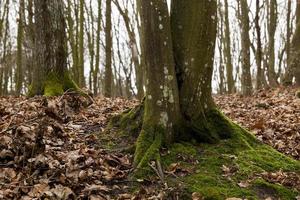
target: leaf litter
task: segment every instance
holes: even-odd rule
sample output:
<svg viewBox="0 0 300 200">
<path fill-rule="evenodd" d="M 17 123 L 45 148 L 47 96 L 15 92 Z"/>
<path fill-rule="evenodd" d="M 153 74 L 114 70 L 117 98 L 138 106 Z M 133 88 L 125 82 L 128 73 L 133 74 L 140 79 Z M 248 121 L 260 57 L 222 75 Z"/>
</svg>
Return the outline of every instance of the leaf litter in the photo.
<svg viewBox="0 0 300 200">
<path fill-rule="evenodd" d="M 138 101 L 118 98 L 112 99 L 100 97 L 95 98 L 93 104 L 81 96 L 74 94 L 66 94 L 61 97 L 50 98 L 40 97 L 30 98 L 0 97 L 0 199 L 101 199 L 164 199 L 166 192 L 173 193 L 174 199 L 178 198 L 179 189 L 171 188 L 165 188 L 159 191 L 150 184 L 143 184 L 138 192 L 132 194 L 128 177 L 132 170 L 132 154 L 104 149 L 96 134 L 104 131 L 110 117 L 137 105 Z M 295 89 L 279 89 L 267 91 L 259 91 L 252 97 L 245 98 L 238 95 L 229 95 L 215 96 L 216 103 L 222 108 L 223 112 L 237 122 L 254 132 L 257 138 L 267 144 L 271 145 L 279 151 L 300 160 L 300 99 L 295 96 Z M 272 183 L 277 183 L 300 190 L 300 174 L 280 172 L 264 173 L 259 176 Z M 186 176 L 194 170 L 182 168 L 179 163 L 174 163 L 163 173 L 178 176 Z M 229 166 L 222 166 L 224 176 L 229 178 L 234 172 Z M 241 188 L 250 186 L 248 182 L 242 182 L 238 184 Z M 196 193 L 192 195 L 192 199 L 202 199 Z M 143 182 L 148 180 L 137 180 Z"/>
</svg>

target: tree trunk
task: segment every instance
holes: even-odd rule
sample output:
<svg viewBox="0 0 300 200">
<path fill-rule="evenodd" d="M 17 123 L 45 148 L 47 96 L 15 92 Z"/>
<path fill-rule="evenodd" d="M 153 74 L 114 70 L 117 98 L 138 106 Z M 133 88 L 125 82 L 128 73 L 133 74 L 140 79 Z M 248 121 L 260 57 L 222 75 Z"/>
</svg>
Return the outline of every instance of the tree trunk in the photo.
<svg viewBox="0 0 300 200">
<path fill-rule="evenodd" d="M 225 34 L 224 49 L 225 53 L 226 69 L 227 83 L 228 93 L 232 93 L 236 90 L 235 89 L 233 74 L 233 70 L 232 59 L 231 54 L 232 56 L 231 49 L 231 43 L 230 28 L 229 21 L 228 0 L 224 0 L 225 4 L 224 7 L 225 5 Z"/>
<path fill-rule="evenodd" d="M 113 96 L 112 95 L 112 88 L 113 80 L 112 75 L 113 77 L 112 70 L 112 35 L 111 30 L 112 32 L 111 11 L 111 0 L 106 0 L 106 23 L 105 32 L 106 44 L 105 49 L 106 55 L 105 74 L 104 92 L 104 96 L 109 97 Z"/>
<path fill-rule="evenodd" d="M 97 28 L 96 45 L 96 51 L 95 64 L 95 68 L 93 72 L 93 90 L 95 95 L 99 94 L 98 93 L 99 88 L 98 87 L 99 84 L 98 75 L 100 67 L 100 44 L 101 24 L 102 15 L 101 14 L 102 9 L 101 8 L 101 1 L 103 0 L 98 0 L 98 11 Z"/>
<path fill-rule="evenodd" d="M 19 19 L 18 24 L 17 43 L 17 68 L 15 74 L 15 83 L 16 85 L 15 90 L 15 94 L 18 95 L 21 93 L 22 86 L 23 80 L 23 60 L 22 55 L 23 57 L 22 48 L 23 44 L 24 28 L 24 6 L 24 0 L 20 0 L 19 7 Z"/>
<path fill-rule="evenodd" d="M 80 14 L 79 21 L 79 60 L 78 64 L 79 76 L 79 81 L 78 83 L 79 87 L 85 87 L 85 83 L 84 68 L 84 0 L 80 0 L 79 10 Z"/>
<path fill-rule="evenodd" d="M 298 86 L 300 86 L 300 58 L 299 60 L 300 52 L 300 2 L 298 1 L 297 1 L 296 20 L 296 29 L 292 39 L 290 53 L 290 58 L 288 62 L 287 70 L 284 81 L 286 85 L 291 85 L 293 80 L 293 77 L 295 77 L 297 87 Z"/>
<path fill-rule="evenodd" d="M 64 4 L 62 0 L 43 0 L 45 1 L 35 0 L 35 37 L 36 35 L 34 53 L 35 62 L 34 69 L 34 78 L 29 93 L 30 96 L 37 95 L 44 95 L 48 96 L 61 95 L 66 90 L 71 89 L 76 89 L 77 87 L 72 80 L 71 80 L 67 71 L 67 51 L 64 12 Z"/>
<path fill-rule="evenodd" d="M 216 33 L 217 7 L 216 2 L 207 0 L 203 1 L 193 0 L 186 2 L 179 0 L 172 1 L 171 14 L 171 25 L 166 1 L 156 0 L 152 1 L 144 0 L 140 0 L 140 9 L 142 29 L 141 40 L 144 45 L 144 52 L 146 64 L 146 95 L 145 100 L 142 105 L 130 111 L 112 119 L 109 127 L 117 126 L 121 130 L 132 134 L 137 131 L 140 130 L 136 145 L 134 164 L 139 169 L 146 167 L 149 161 L 159 159 L 159 149 L 162 144 L 167 146 L 176 140 L 190 140 L 192 137 L 198 141 L 214 143 L 221 139 L 230 137 L 232 132 L 232 124 L 218 111 L 211 95 L 211 83 L 213 68 Z"/>
<path fill-rule="evenodd" d="M 261 36 L 260 19 L 260 0 L 256 0 L 256 7 L 255 22 L 255 26 L 257 38 L 257 48 L 255 54 L 257 68 L 256 85 L 256 89 L 261 89 L 263 84 L 263 75 L 264 77 L 262 66 L 262 47 Z"/>
<path fill-rule="evenodd" d="M 143 124 L 141 132 L 137 141 L 137 144 L 134 161 L 135 165 L 139 168 L 143 167 L 150 161 L 148 160 L 158 156 L 158 150 L 162 143 L 163 142 L 169 144 L 174 141 L 174 128 L 179 122 L 180 111 L 179 106 L 179 101 L 174 64 L 172 46 L 170 22 L 167 5 L 165 1 L 157 0 L 150 1 L 146 0 L 141 0 L 141 20 L 143 28 L 142 40 L 145 42 L 144 51 L 146 58 L 146 98 L 144 108 Z"/>
<path fill-rule="evenodd" d="M 278 84 L 276 76 L 275 67 L 275 34 L 277 26 L 277 0 L 270 0 L 269 4 L 268 2 L 269 7 L 268 10 L 269 15 L 268 30 L 268 36 L 269 40 L 268 45 L 268 61 L 269 59 L 268 66 L 268 77 L 269 85 L 272 87 L 276 87 Z"/>
<path fill-rule="evenodd" d="M 252 85 L 250 65 L 250 39 L 249 34 L 250 30 L 249 19 L 249 15 L 248 17 L 249 12 L 247 0 L 239 0 L 240 8 L 240 15 L 239 13 L 241 28 L 241 38 L 242 58 L 242 75 L 241 79 L 242 89 L 242 94 L 246 96 L 251 95 L 253 86 Z"/>
</svg>

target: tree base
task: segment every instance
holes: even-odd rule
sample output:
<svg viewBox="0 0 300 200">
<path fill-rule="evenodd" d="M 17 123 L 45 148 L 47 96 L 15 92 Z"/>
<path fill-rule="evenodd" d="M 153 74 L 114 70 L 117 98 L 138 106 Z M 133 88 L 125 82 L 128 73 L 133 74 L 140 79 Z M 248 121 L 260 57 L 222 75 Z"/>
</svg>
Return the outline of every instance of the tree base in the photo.
<svg viewBox="0 0 300 200">
<path fill-rule="evenodd" d="M 70 77 L 68 73 L 66 73 L 62 76 L 64 77 L 59 78 L 59 76 L 54 73 L 49 73 L 46 79 L 42 85 L 42 94 L 39 94 L 38 89 L 31 86 L 29 88 L 28 96 L 33 97 L 31 96 L 38 95 L 43 95 L 49 97 L 54 96 L 58 96 L 63 95 L 65 91 L 72 90 L 78 92 L 83 95 L 86 96 L 87 94 L 80 89 L 77 85 Z"/>
<path fill-rule="evenodd" d="M 285 186 L 269 181 L 265 175 L 269 173 L 289 173 L 300 174 L 300 162 L 292 159 L 278 152 L 271 147 L 261 143 L 249 132 L 232 122 L 218 111 L 216 110 L 211 114 L 210 125 L 202 125 L 198 127 L 211 127 L 210 129 L 196 129 L 199 130 L 214 130 L 218 142 L 204 142 L 209 140 L 203 140 L 202 136 L 205 132 L 198 132 L 197 137 L 193 137 L 179 138 L 183 140 L 168 146 L 168 153 L 160 154 L 160 148 L 163 143 L 162 134 L 164 130 L 154 125 L 146 126 L 142 124 L 143 108 L 142 104 L 135 108 L 113 118 L 110 122 L 109 126 L 106 131 L 112 131 L 123 136 L 137 138 L 135 145 L 135 157 L 134 162 L 136 169 L 133 174 L 133 178 L 147 178 L 152 177 L 158 173 L 149 167 L 149 162 L 154 161 L 159 162 L 164 170 L 165 177 L 159 185 L 167 182 L 168 186 L 176 188 L 179 182 L 183 189 L 180 199 L 191 199 L 191 194 L 195 193 L 206 199 L 223 199 L 230 198 L 265 199 L 269 197 L 273 199 L 293 199 L 300 194 L 295 188 L 298 187 L 289 185 Z M 212 122 L 216 123 L 218 127 L 212 127 Z M 190 137 L 194 133 L 194 130 L 189 132 Z M 225 120 L 220 123 L 220 119 Z"/>
<path fill-rule="evenodd" d="M 149 172 L 149 165 L 150 161 L 159 161 L 160 159 L 159 151 L 162 145 L 164 145 L 164 128 L 157 124 L 147 124 L 143 121 L 144 109 L 144 102 L 136 107 L 112 118 L 105 132 L 109 135 L 112 132 L 116 133 L 120 136 L 131 137 L 137 138 L 135 145 L 134 165 L 138 174 L 144 176 L 143 170 L 147 173 Z M 190 122 L 184 121 L 177 131 L 176 141 L 189 141 L 193 140 L 199 143 L 217 143 L 221 140 L 230 138 L 234 132 L 234 124 L 217 109 L 212 109 L 206 113 L 204 117 L 194 122 Z"/>
</svg>

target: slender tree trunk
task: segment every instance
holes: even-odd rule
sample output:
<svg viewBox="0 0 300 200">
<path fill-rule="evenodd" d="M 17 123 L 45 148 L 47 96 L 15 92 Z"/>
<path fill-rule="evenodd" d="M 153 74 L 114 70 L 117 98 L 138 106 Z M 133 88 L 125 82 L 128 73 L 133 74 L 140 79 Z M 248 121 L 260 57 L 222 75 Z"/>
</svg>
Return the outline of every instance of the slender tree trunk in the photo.
<svg viewBox="0 0 300 200">
<path fill-rule="evenodd" d="M 105 48 L 106 56 L 105 74 L 104 95 L 107 97 L 111 97 L 112 95 L 113 76 L 112 71 L 112 35 L 111 8 L 111 0 L 106 0 L 106 23 L 105 32 L 106 44 Z"/>
<path fill-rule="evenodd" d="M 71 0 L 68 0 L 67 9 L 67 13 L 68 31 L 68 40 L 70 44 L 71 48 L 72 62 L 72 73 L 74 78 L 74 82 L 79 83 L 79 78 L 78 63 L 79 61 L 77 44 L 76 35 L 77 37 L 76 30 L 74 27 L 74 22 L 72 14 L 72 5 Z"/>
<path fill-rule="evenodd" d="M 102 17 L 101 12 L 102 11 L 101 6 L 101 1 L 103 0 L 98 0 L 98 13 L 97 28 L 96 45 L 96 51 L 95 64 L 95 68 L 93 74 L 93 90 L 95 95 L 99 94 L 98 93 L 99 88 L 98 87 L 99 84 L 98 75 L 100 67 L 100 45 L 101 39 L 100 41 L 101 27 L 101 21 Z"/>
<path fill-rule="evenodd" d="M 7 1 L 4 7 L 4 26 L 3 45 L 3 53 L 2 57 L 3 71 L 3 78 L 2 93 L 3 95 L 7 95 L 8 93 L 8 82 L 9 78 L 8 71 L 9 65 L 8 67 L 9 53 L 9 31 L 9 17 L 10 11 L 9 13 L 10 0 L 7 0 Z"/>
<path fill-rule="evenodd" d="M 269 16 L 268 33 L 269 42 L 268 43 L 268 61 L 269 59 L 268 66 L 268 77 L 269 85 L 272 87 L 276 87 L 278 84 L 277 79 L 276 81 L 275 62 L 275 35 L 277 27 L 277 0 L 270 0 L 268 9 Z"/>
<path fill-rule="evenodd" d="M 85 83 L 84 68 L 84 19 L 84 0 L 80 0 L 79 11 L 80 15 L 79 20 L 79 56 L 78 68 L 79 70 L 79 87 L 85 87 Z"/>
<path fill-rule="evenodd" d="M 19 95 L 21 92 L 23 80 L 23 54 L 22 50 L 24 33 L 24 10 L 25 5 L 24 4 L 24 0 L 20 0 L 19 5 L 19 15 L 18 24 L 17 43 L 17 67 L 15 77 L 15 85 L 16 83 L 15 91 L 16 95 Z"/>
<path fill-rule="evenodd" d="M 250 43 L 251 45 L 249 34 L 250 31 L 249 16 L 248 17 L 249 12 L 247 0 L 239 0 L 240 4 L 240 15 L 239 13 L 241 28 L 241 38 L 242 58 L 242 75 L 241 79 L 242 89 L 242 94 L 246 96 L 251 95 L 252 93 L 253 86 L 252 85 L 250 65 Z"/>
<path fill-rule="evenodd" d="M 224 0 L 225 4 L 224 7 L 225 5 L 225 36 L 224 45 L 226 68 L 227 83 L 228 93 L 232 93 L 235 91 L 235 87 L 233 75 L 233 70 L 232 59 L 231 54 L 232 56 L 231 49 L 231 37 L 229 21 L 228 0 Z"/>
<path fill-rule="evenodd" d="M 257 69 L 256 84 L 256 89 L 261 89 L 263 84 L 262 82 L 263 77 L 262 60 L 262 48 L 261 35 L 260 18 L 260 0 L 256 0 L 256 6 L 255 23 L 255 27 L 257 38 L 257 48 L 255 53 L 257 54 L 255 56 L 256 60 Z"/>
</svg>

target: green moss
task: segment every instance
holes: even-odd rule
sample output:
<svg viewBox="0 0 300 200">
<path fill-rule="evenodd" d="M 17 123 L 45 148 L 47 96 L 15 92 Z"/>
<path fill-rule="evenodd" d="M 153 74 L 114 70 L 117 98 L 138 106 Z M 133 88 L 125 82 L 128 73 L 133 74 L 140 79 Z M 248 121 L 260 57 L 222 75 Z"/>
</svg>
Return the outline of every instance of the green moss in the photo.
<svg viewBox="0 0 300 200">
<path fill-rule="evenodd" d="M 111 118 L 107 127 L 105 131 L 106 133 L 110 133 L 112 130 L 118 133 L 119 136 L 126 136 L 126 137 L 130 136 L 137 137 L 141 130 L 143 122 L 143 117 L 144 105 L 142 102 L 141 104 L 132 109 L 129 109 L 120 114 L 115 116 Z"/>
<path fill-rule="evenodd" d="M 263 172 L 275 172 L 280 170 L 300 173 L 300 162 L 283 155 L 270 147 L 259 142 L 248 132 L 240 127 L 232 123 L 233 131 L 231 139 L 222 140 L 218 143 L 212 144 L 202 144 L 194 145 L 186 143 L 179 144 L 175 144 L 169 149 L 170 153 L 162 157 L 164 167 L 167 168 L 170 164 L 180 162 L 182 166 L 187 168 L 192 167 L 194 168 L 189 176 L 173 179 L 171 178 L 167 181 L 174 182 L 181 182 L 189 193 L 197 192 L 203 195 L 207 199 L 224 199 L 232 197 L 247 199 L 261 199 L 260 193 L 257 189 L 257 181 L 251 182 L 249 187 L 242 188 L 237 185 L 241 182 L 252 179 L 254 176 Z M 287 188 L 283 186 L 264 182 L 273 188 L 275 196 L 282 199 L 294 199 L 299 194 L 291 188 Z M 233 170 L 232 174 L 226 177 L 222 169 L 223 165 Z M 261 187 L 260 192 L 268 192 L 268 189 Z M 197 159 L 199 163 L 190 162 Z"/>
<path fill-rule="evenodd" d="M 159 159 L 159 151 L 162 144 L 164 128 L 160 126 L 156 125 L 151 126 L 143 125 L 143 128 L 137 140 L 136 144 L 136 148 L 134 160 L 134 165 L 137 166 L 137 169 L 141 170 L 144 168 L 148 168 L 148 164 L 151 160 L 155 160 Z"/>
<path fill-rule="evenodd" d="M 299 194 L 291 188 L 287 188 L 283 186 L 266 182 L 262 180 L 269 187 L 262 187 L 257 183 L 261 183 L 258 175 L 264 172 L 276 172 L 280 170 L 300 173 L 300 162 L 286 156 L 259 141 L 249 132 L 232 122 L 217 110 L 211 112 L 202 123 L 196 131 L 202 130 L 202 134 L 214 133 L 217 134 L 218 142 L 207 143 L 183 142 L 176 143 L 168 147 L 168 153 L 164 152 L 160 158 L 158 150 L 163 143 L 163 129 L 154 124 L 144 124 L 143 123 L 143 108 L 137 108 L 127 111 L 111 120 L 110 128 L 116 125 L 119 130 L 124 128 L 126 134 L 133 130 L 139 130 L 142 123 L 143 128 L 136 142 L 135 162 L 138 172 L 135 177 L 147 177 L 153 175 L 153 171 L 148 166 L 149 161 L 154 160 L 161 160 L 164 169 L 168 169 L 172 163 L 179 163 L 181 168 L 189 170 L 188 176 L 178 177 L 168 176 L 166 180 L 169 186 L 177 186 L 179 182 L 184 189 L 181 193 L 185 195 L 182 199 L 185 199 L 194 192 L 198 192 L 206 199 L 224 199 L 232 197 L 247 199 L 261 199 L 261 193 L 268 193 L 271 187 L 274 197 L 282 199 L 293 199 Z M 243 181 L 250 181 L 250 185 L 244 189 L 237 184 Z M 128 126 L 139 119 L 139 126 L 133 128 Z M 234 170 L 229 174 L 223 172 L 224 167 Z M 192 131 L 187 134 L 197 133 Z M 189 131 L 186 127 L 184 130 Z M 182 131 L 181 134 L 186 134 Z"/>
<path fill-rule="evenodd" d="M 72 80 L 68 72 L 66 72 L 64 73 L 63 82 L 63 87 L 64 91 L 66 91 L 70 89 L 72 89 L 76 91 L 81 91 L 77 84 Z"/>
<path fill-rule="evenodd" d="M 278 184 L 271 184 L 262 179 L 258 179 L 253 182 L 252 189 L 257 195 L 259 199 L 267 199 L 268 197 L 272 197 L 272 199 L 288 199 L 286 200 L 293 199 L 297 199 L 295 198 L 298 194 L 300 194 L 295 191 L 293 191 Z"/>
<path fill-rule="evenodd" d="M 58 96 L 63 94 L 64 92 L 63 85 L 61 81 L 59 79 L 54 73 L 50 73 L 47 78 L 44 84 L 44 95 L 47 96 Z"/>
<path fill-rule="evenodd" d="M 230 138 L 235 131 L 235 127 L 233 123 L 217 109 L 212 109 L 206 112 L 205 112 L 203 116 L 197 119 L 191 120 L 191 122 L 187 122 L 188 124 L 186 130 L 189 130 L 190 133 L 197 141 L 201 142 L 212 143 L 216 143 L 220 141 L 222 139 L 226 139 Z"/>
</svg>

